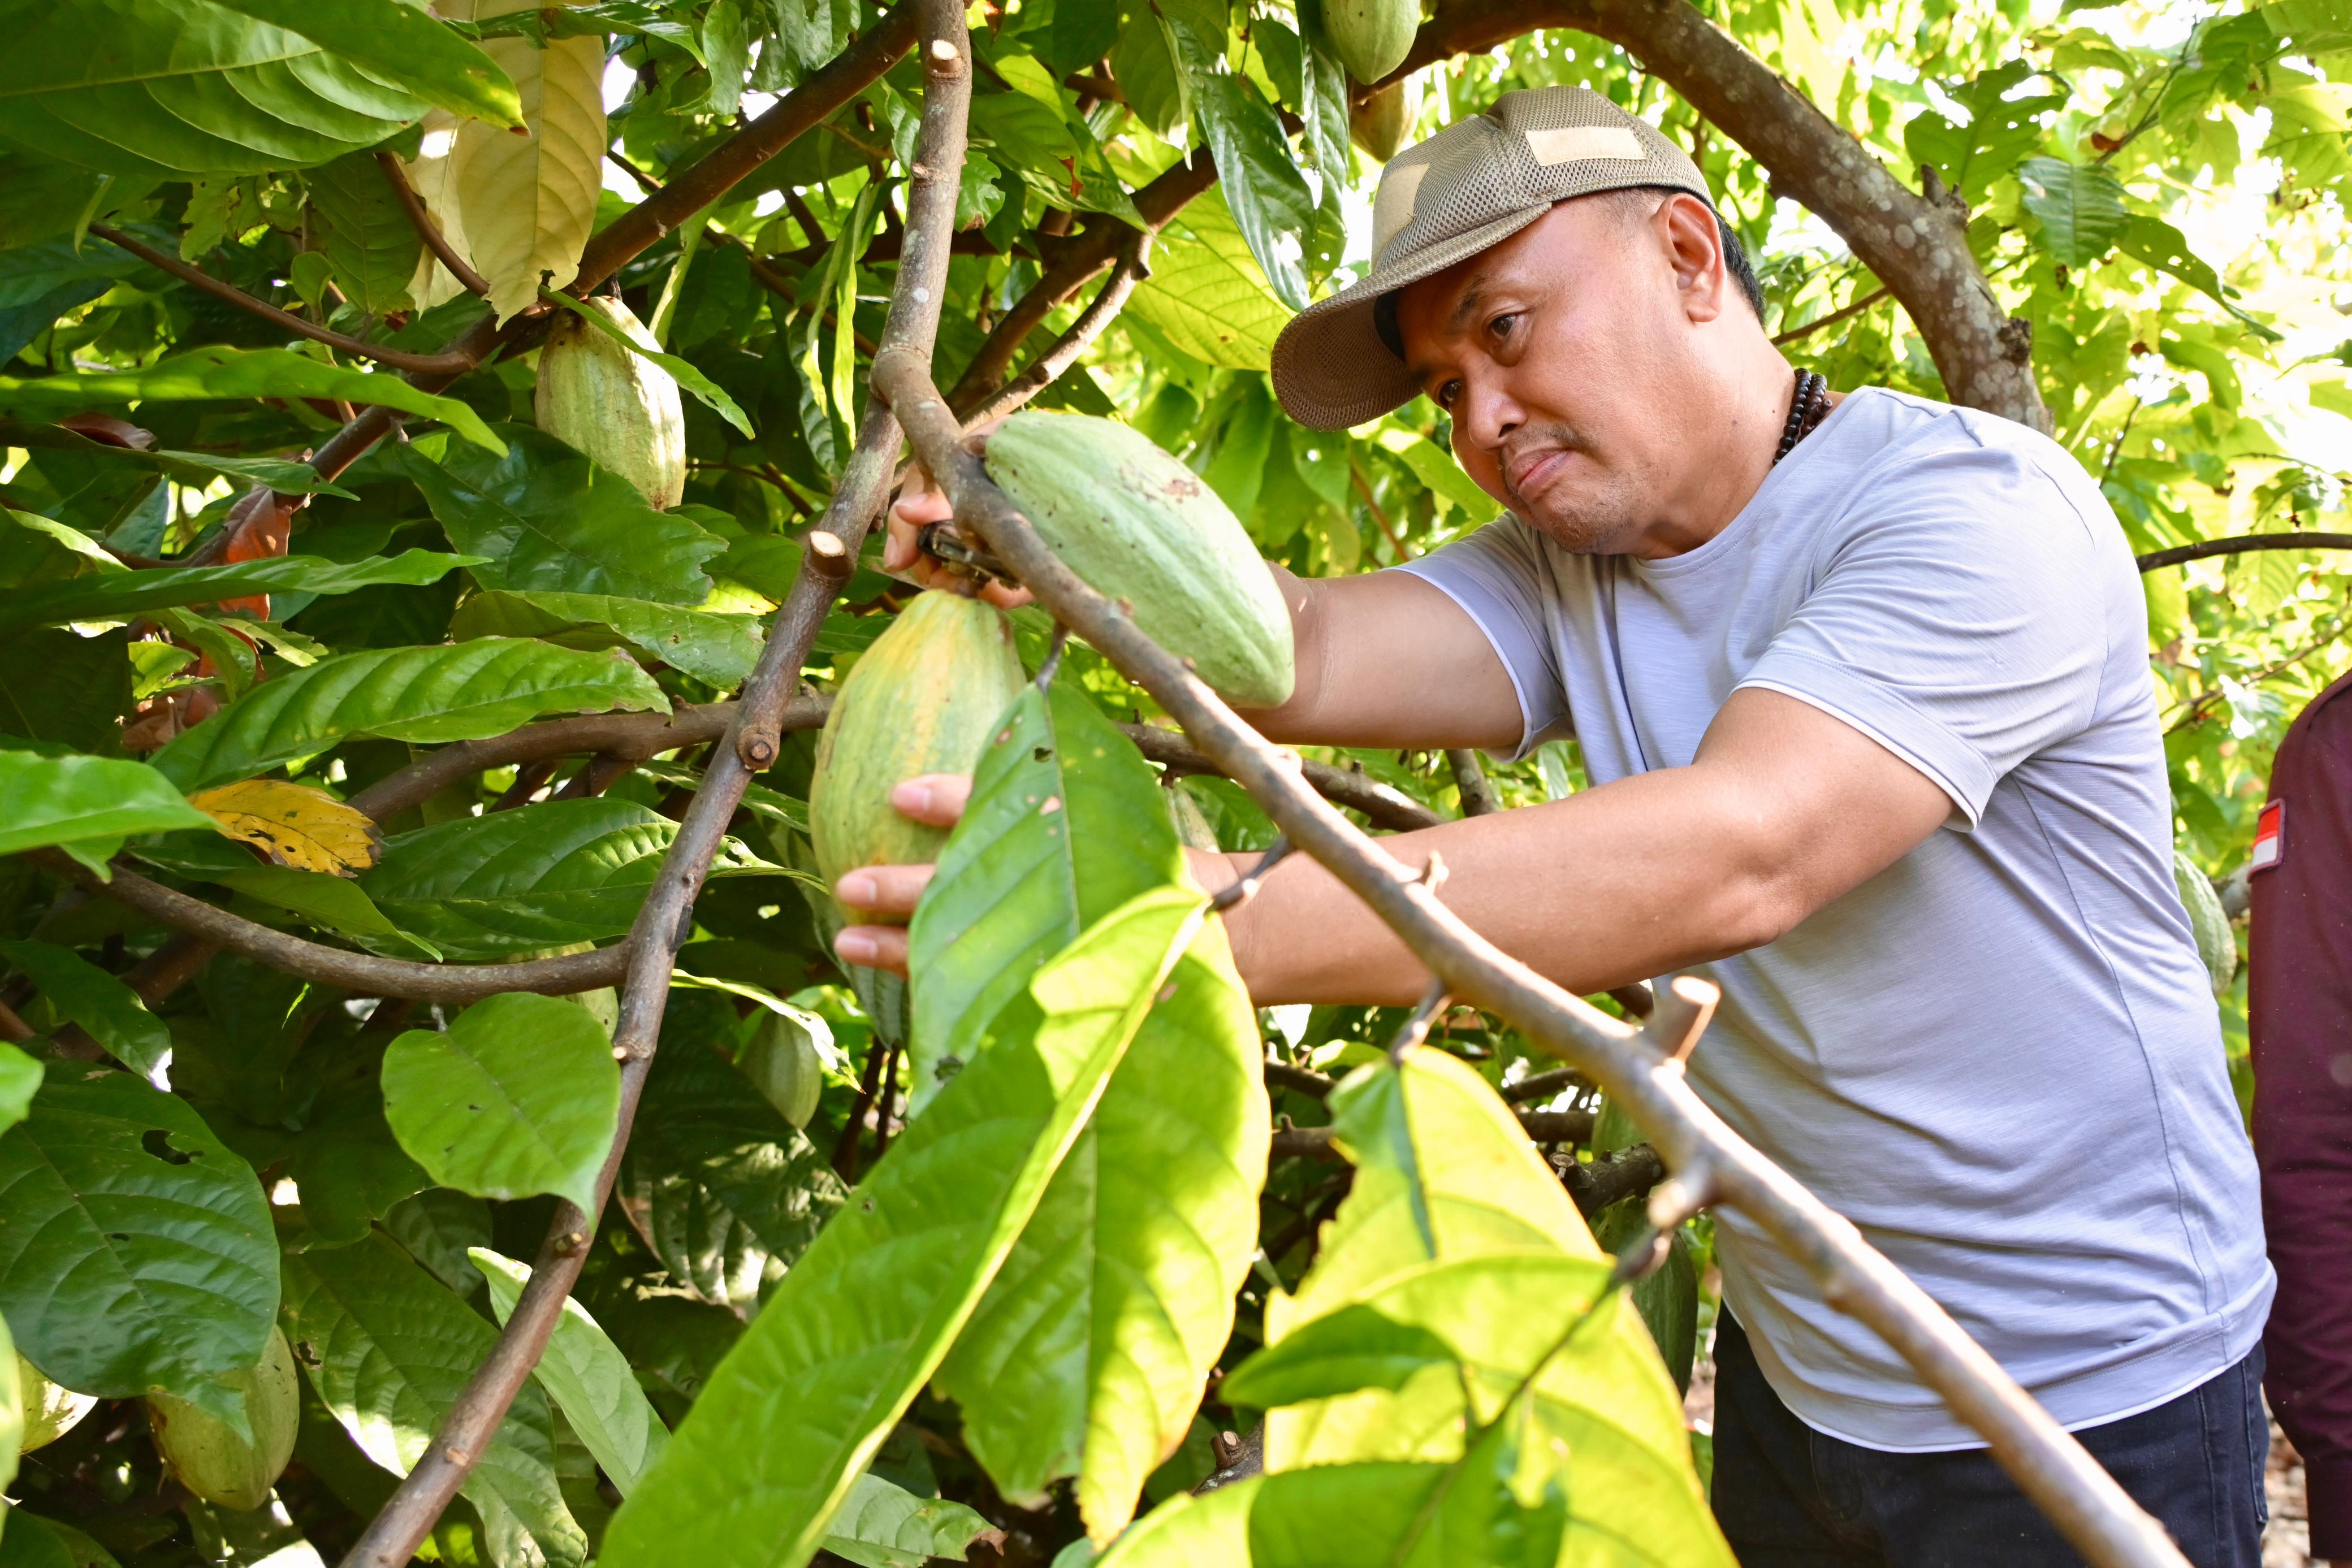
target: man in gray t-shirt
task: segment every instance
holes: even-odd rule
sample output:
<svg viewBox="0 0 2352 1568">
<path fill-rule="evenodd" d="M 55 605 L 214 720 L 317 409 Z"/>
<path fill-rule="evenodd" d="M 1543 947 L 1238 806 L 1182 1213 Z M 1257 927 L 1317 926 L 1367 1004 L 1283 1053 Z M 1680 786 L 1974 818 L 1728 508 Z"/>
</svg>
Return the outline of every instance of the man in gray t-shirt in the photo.
<svg viewBox="0 0 2352 1568">
<path fill-rule="evenodd" d="M 2227 1081 L 2214 1004 L 2171 875 L 2169 798 L 2135 565 L 2095 484 L 2053 442 L 2005 420 L 1874 389 L 1838 398 L 1789 367 L 1762 330 L 1753 275 L 1679 151 L 1590 92 L 1516 92 L 1388 163 L 1376 203 L 1371 276 L 1295 319 L 1276 352 L 1275 384 L 1292 415 L 1323 428 L 1359 423 L 1425 393 L 1450 416 L 1456 455 L 1509 515 L 1420 562 L 1360 578 L 1284 582 L 1300 666 L 1292 699 L 1253 719 L 1287 742 L 1524 751 L 1572 733 L 1594 787 L 1568 800 L 1391 839 L 1407 862 L 1444 853 L 1448 904 L 1498 945 L 1580 993 L 1688 967 L 1719 984 L 1724 1000 L 1691 1065 L 1692 1085 L 1738 1131 L 1843 1213 L 1935 1298 L 2207 1565 L 2258 1563 L 2263 1452 L 2258 1343 L 2271 1292 L 2252 1160 Z M 2071 1563 L 2074 1555 L 1891 1349 L 1822 1301 L 1803 1269 L 1737 1214 L 1722 1214 L 1716 1506 L 1732 1544 L 1750 1563 Z M 1228 921 L 1241 970 L 1258 1001 L 1412 1002 L 1427 975 L 1381 924 L 1318 866 L 1293 856 Z M 908 908 L 923 868 L 873 868 L 842 879 L 846 904 Z M 888 565 L 919 573 L 911 531 L 946 508 L 919 490 L 897 507 Z M 903 963 L 903 933 L 861 925 L 840 938 L 852 962 Z M 952 821 L 962 787 L 940 779 L 912 785 L 901 807 Z"/>
</svg>

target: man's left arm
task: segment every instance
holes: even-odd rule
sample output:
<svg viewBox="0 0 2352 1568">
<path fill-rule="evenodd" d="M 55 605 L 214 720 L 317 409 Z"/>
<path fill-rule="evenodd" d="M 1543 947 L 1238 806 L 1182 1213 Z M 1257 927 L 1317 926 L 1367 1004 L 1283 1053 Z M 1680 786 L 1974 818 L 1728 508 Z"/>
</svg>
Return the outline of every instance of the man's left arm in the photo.
<svg viewBox="0 0 2352 1568">
<path fill-rule="evenodd" d="M 1901 858 L 1950 817 L 1954 804 L 1937 782 L 1860 730 L 1809 704 L 1774 691 L 1738 690 L 1715 717 L 1691 765 L 1635 775 L 1561 800 L 1382 839 L 1387 852 L 1418 868 L 1433 851 L 1444 858 L 1444 901 L 1486 938 L 1573 993 L 1588 994 L 1763 945 Z M 1259 1006 L 1300 1002 L 1412 1004 L 1427 987 L 1428 973 L 1376 915 L 1318 864 L 1294 855 L 1268 875 L 1256 896 L 1226 916 L 1241 973 Z"/>
</svg>

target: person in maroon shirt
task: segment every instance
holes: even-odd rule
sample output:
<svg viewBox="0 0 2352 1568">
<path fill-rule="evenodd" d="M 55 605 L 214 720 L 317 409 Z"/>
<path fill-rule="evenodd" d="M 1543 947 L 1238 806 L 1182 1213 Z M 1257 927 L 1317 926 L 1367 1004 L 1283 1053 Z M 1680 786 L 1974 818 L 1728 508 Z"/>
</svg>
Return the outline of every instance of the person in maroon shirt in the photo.
<svg viewBox="0 0 2352 1568">
<path fill-rule="evenodd" d="M 2265 1333 L 2266 1389 L 2277 1420 L 2305 1461 L 2312 1557 L 2352 1562 L 2352 674 L 2326 690 L 2292 726 L 2277 754 L 2252 860 L 2249 1013 L 2254 1081 L 2253 1138 L 2261 1168 L 2269 1252 L 2280 1282 Z"/>
</svg>

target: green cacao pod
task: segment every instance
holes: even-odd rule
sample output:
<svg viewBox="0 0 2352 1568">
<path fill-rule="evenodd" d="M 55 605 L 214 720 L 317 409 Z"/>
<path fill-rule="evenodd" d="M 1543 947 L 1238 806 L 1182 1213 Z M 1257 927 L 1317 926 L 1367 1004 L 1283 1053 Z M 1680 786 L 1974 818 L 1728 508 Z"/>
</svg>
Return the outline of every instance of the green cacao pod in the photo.
<svg viewBox="0 0 2352 1568">
<path fill-rule="evenodd" d="M 1018 693 L 1024 679 L 1008 622 L 1000 611 L 978 601 L 939 591 L 919 594 L 868 648 L 840 687 L 820 737 L 810 792 L 811 839 L 820 874 L 828 884 L 861 865 L 931 862 L 947 837 L 946 831 L 915 822 L 893 809 L 887 796 L 898 784 L 924 774 L 971 772 L 1000 715 Z"/>
<path fill-rule="evenodd" d="M 2174 867 L 2177 885 L 2189 916 L 2200 956 L 2206 967 L 2212 990 L 2217 998 L 2227 992 L 2234 977 L 2239 959 L 2233 931 L 2210 879 L 2186 856 L 2176 851 Z"/>
<path fill-rule="evenodd" d="M 1408 54 L 1420 22 L 1420 0 L 1325 0 L 1324 17 L 1334 48 L 1349 73 L 1360 83 L 1376 83 L 1401 65 Z"/>
<path fill-rule="evenodd" d="M 49 1380 L 18 1352 L 16 1364 L 24 1423 L 19 1444 L 20 1452 L 30 1452 L 56 1440 L 80 1422 L 98 1403 L 97 1397 L 69 1391 Z"/>
<path fill-rule="evenodd" d="M 242 1396 L 253 1440 L 240 1439 L 226 1424 L 189 1402 L 169 1394 L 151 1394 L 146 1401 L 151 1427 L 158 1451 L 172 1473 L 194 1495 L 217 1506 L 244 1512 L 262 1506 L 292 1455 L 299 1421 L 299 1397 L 294 1357 L 282 1330 L 273 1328 L 262 1362 L 251 1370 L 222 1375 L 219 1383 Z"/>
<path fill-rule="evenodd" d="M 824 1084 L 823 1062 L 814 1036 L 822 1031 L 830 1041 L 830 1029 L 822 1019 L 795 1010 L 788 1014 L 765 1013 L 751 1038 L 737 1054 L 737 1065 L 788 1123 L 804 1129 L 814 1113 Z"/>
<path fill-rule="evenodd" d="M 538 425 L 635 486 L 656 511 L 675 507 L 682 497 L 687 464 L 684 418 L 678 385 L 666 370 L 628 349 L 571 310 L 557 311 L 537 367 L 535 415 Z M 623 302 L 596 295 L 582 304 L 649 350 L 659 345 Z"/>
<path fill-rule="evenodd" d="M 1273 576 L 1237 518 L 1199 476 L 1139 433 L 1108 419 L 1026 411 L 1009 419 L 988 438 L 985 462 L 991 476 L 1029 518 L 1043 540 L 1087 584 L 1109 599 L 1131 603 L 1137 626 L 1171 653 L 1191 660 L 1201 678 L 1227 699 L 1247 707 L 1275 706 L 1289 696 L 1295 680 L 1290 618 Z"/>
<path fill-rule="evenodd" d="M 1363 103 L 1350 107 L 1349 118 L 1351 139 L 1369 157 L 1384 163 L 1393 157 L 1402 145 L 1419 113 L 1420 91 L 1417 78 L 1409 78 L 1370 94 Z"/>
<path fill-rule="evenodd" d="M 1180 841 L 1185 847 L 1215 852 L 1220 849 L 1214 831 L 1196 800 L 1181 783 L 1171 780 L 1166 791 Z"/>
</svg>

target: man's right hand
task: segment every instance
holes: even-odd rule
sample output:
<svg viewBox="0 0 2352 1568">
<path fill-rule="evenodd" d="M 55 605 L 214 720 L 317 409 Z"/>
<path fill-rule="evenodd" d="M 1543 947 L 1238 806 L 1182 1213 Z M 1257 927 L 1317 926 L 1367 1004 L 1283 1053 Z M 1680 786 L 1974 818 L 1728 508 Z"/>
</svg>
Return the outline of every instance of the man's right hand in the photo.
<svg viewBox="0 0 2352 1568">
<path fill-rule="evenodd" d="M 971 580 L 920 550 L 918 538 L 923 526 L 950 520 L 953 512 L 947 496 L 918 459 L 910 467 L 906 483 L 888 513 L 882 568 L 924 588 L 969 593 Z M 1030 602 L 1027 590 L 989 580 L 978 593 L 983 601 L 1008 609 Z M 984 450 L 987 436 L 1001 421 L 992 421 L 978 427 L 965 437 L 967 444 L 976 451 Z"/>
</svg>

